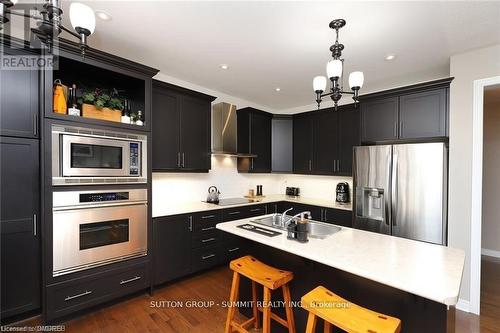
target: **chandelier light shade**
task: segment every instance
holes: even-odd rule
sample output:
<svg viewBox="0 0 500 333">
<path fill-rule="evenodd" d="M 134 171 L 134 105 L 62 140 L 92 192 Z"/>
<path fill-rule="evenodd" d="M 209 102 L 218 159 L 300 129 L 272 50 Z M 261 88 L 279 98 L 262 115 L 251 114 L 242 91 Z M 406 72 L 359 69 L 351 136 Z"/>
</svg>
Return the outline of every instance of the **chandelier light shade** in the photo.
<svg viewBox="0 0 500 333">
<path fill-rule="evenodd" d="M 313 80 L 313 88 L 316 95 L 316 101 L 319 109 L 323 97 L 330 96 L 334 103 L 335 109 L 337 109 L 338 103 L 343 94 L 351 94 L 356 106 L 358 102 L 358 91 L 362 88 L 364 81 L 364 74 L 360 71 L 356 71 L 349 74 L 349 86 L 352 91 L 343 91 L 343 68 L 344 60 L 342 57 L 342 52 L 345 46 L 338 41 L 340 29 L 345 26 L 346 22 L 344 19 L 336 19 L 331 21 L 329 27 L 335 30 L 336 34 L 336 39 L 334 44 L 330 48 L 333 59 L 328 62 L 326 68 L 327 76 L 331 83 L 330 92 L 325 93 L 327 80 L 324 76 L 316 76 Z"/>
<path fill-rule="evenodd" d="M 324 76 L 316 76 L 313 80 L 313 88 L 316 93 L 318 92 L 322 93 L 325 91 L 327 83 L 327 78 Z"/>
<path fill-rule="evenodd" d="M 329 79 L 336 78 L 340 78 L 342 75 L 342 61 L 337 59 L 338 60 L 331 60 L 327 63 L 326 72 L 327 70 L 327 75 Z"/>
<path fill-rule="evenodd" d="M 77 32 L 84 30 L 86 30 L 89 32 L 88 36 L 94 32 L 96 23 L 94 11 L 88 6 L 84 4 L 80 3 L 72 3 L 70 6 L 70 20 L 73 27 Z"/>
<path fill-rule="evenodd" d="M 359 71 L 355 71 L 355 72 L 350 73 L 349 78 L 349 85 L 351 89 L 358 89 L 362 88 L 364 81 L 364 76 L 363 72 Z"/>
</svg>

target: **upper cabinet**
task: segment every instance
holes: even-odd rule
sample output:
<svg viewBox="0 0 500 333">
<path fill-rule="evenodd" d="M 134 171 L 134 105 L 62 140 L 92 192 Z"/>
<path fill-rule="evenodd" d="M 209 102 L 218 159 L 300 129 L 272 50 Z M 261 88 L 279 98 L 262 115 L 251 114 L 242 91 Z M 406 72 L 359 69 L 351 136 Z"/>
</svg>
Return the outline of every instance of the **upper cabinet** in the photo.
<svg viewBox="0 0 500 333">
<path fill-rule="evenodd" d="M 39 138 L 39 97 L 40 93 L 39 86 L 39 71 L 35 69 L 31 70 L 7 69 L 3 68 L 0 77 L 0 85 L 1 89 L 0 96 L 0 135 L 31 138 Z M 18 55 L 21 51 L 4 48 L 3 52 L 7 55 Z M 37 55 L 26 53 L 33 57 Z"/>
<path fill-rule="evenodd" d="M 439 80 L 367 95 L 361 97 L 361 139 L 363 143 L 371 143 L 402 140 L 415 140 L 444 138 L 448 137 L 449 87 L 452 78 Z"/>
<path fill-rule="evenodd" d="M 283 173 L 289 173 L 293 172 L 293 116 L 279 116 L 275 115 L 272 120 L 272 150 L 271 154 L 272 158 L 272 167 L 271 165 L 272 172 Z"/>
<path fill-rule="evenodd" d="M 210 138 L 211 132 L 211 103 L 216 97 L 207 95 L 159 81 L 154 80 L 152 104 L 153 115 L 152 124 L 152 171 L 167 171 L 207 172 L 211 167 L 211 142 Z"/>
<path fill-rule="evenodd" d="M 348 105 L 341 106 L 336 110 L 331 108 L 314 111 L 297 115 L 294 118 L 293 129 L 294 173 L 306 174 L 329 175 L 343 175 L 348 176 L 352 175 L 352 147 L 360 144 L 359 135 L 359 109 L 355 108 L 353 104 Z"/>
<path fill-rule="evenodd" d="M 238 172 L 261 173 L 267 173 L 271 172 L 271 147 L 272 125 L 272 114 L 252 108 L 245 108 L 237 110 L 237 142 L 238 153 L 257 155 L 253 157 L 238 158 Z"/>
</svg>

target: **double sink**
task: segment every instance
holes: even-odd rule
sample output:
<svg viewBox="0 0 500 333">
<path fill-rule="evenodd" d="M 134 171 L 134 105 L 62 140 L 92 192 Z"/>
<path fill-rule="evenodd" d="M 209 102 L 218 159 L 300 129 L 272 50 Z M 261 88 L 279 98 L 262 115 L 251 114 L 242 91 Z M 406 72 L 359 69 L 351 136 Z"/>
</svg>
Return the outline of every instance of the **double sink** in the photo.
<svg viewBox="0 0 500 333">
<path fill-rule="evenodd" d="M 341 228 L 330 224 L 316 221 L 312 220 L 308 220 L 308 236 L 311 238 L 323 239 L 341 230 Z M 287 229 L 285 224 L 294 217 L 286 215 L 278 214 L 274 214 L 256 218 L 252 219 L 249 221 L 258 224 L 276 229 L 286 231 Z"/>
</svg>

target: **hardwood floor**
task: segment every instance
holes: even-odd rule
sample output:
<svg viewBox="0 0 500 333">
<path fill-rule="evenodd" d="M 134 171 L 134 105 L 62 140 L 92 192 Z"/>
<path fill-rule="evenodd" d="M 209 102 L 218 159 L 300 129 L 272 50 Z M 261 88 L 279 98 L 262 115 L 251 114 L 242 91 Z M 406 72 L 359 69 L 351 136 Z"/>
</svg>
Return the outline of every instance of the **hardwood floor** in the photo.
<svg viewBox="0 0 500 333">
<path fill-rule="evenodd" d="M 213 301 L 220 304 L 228 299 L 232 275 L 230 270 L 226 267 L 221 267 L 158 289 L 152 297 L 146 294 L 89 313 L 64 323 L 66 332 L 91 333 L 99 332 L 106 333 L 124 332 L 159 333 L 192 333 L 223 332 L 227 312 L 227 308 L 215 305 L 209 308 L 163 307 L 161 301 Z M 500 261 L 486 258 L 482 263 L 481 317 L 457 310 L 455 318 L 456 333 L 500 333 Z M 30 326 L 41 325 L 38 318 L 15 324 L 18 326 Z M 239 319 L 243 322 L 243 317 L 239 314 Z"/>
</svg>

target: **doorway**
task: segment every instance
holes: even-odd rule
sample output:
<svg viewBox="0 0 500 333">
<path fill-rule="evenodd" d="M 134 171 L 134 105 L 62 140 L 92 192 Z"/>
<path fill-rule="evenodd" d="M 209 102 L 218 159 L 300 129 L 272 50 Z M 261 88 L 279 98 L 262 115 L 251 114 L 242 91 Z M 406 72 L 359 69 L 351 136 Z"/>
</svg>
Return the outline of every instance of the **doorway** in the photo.
<svg viewBox="0 0 500 333">
<path fill-rule="evenodd" d="M 481 316 L 499 316 L 498 297 L 500 297 L 500 287 L 493 281 L 498 281 L 500 274 L 500 216 L 497 209 L 500 192 L 500 187 L 494 188 L 495 184 L 500 184 L 500 153 L 500 77 L 474 81 L 473 130 L 472 190 L 471 252 L 471 270 L 470 311 Z"/>
</svg>

